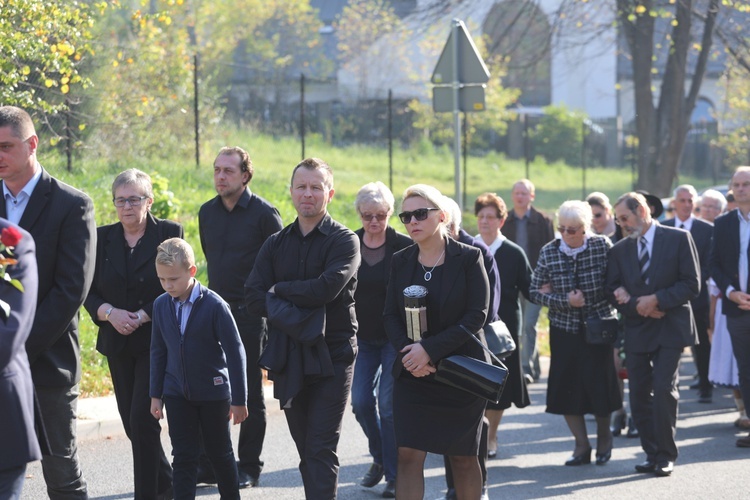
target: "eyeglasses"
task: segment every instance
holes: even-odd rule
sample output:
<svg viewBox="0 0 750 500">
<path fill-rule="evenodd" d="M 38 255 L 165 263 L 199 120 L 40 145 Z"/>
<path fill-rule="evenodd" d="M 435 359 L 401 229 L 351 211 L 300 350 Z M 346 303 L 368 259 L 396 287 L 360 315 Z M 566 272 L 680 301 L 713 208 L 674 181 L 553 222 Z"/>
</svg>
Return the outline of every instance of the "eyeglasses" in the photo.
<svg viewBox="0 0 750 500">
<path fill-rule="evenodd" d="M 420 208 L 410 212 L 403 212 L 397 215 L 403 224 L 407 224 L 411 222 L 413 216 L 417 221 L 422 221 L 426 220 L 430 211 L 434 211 L 441 210 L 438 208 Z"/>
<path fill-rule="evenodd" d="M 371 221 L 375 220 L 381 222 L 385 220 L 388 216 L 387 214 L 381 213 L 372 214 L 368 213 L 360 213 L 360 216 L 362 220 L 367 221 Z"/>
<path fill-rule="evenodd" d="M 114 205 L 119 208 L 123 208 L 127 203 L 132 207 L 140 206 L 143 201 L 149 197 L 145 196 L 139 196 L 141 197 L 118 198 L 114 198 L 113 201 Z"/>
<path fill-rule="evenodd" d="M 558 226 L 557 229 L 561 234 L 566 233 L 569 235 L 573 235 L 577 233 L 582 227 L 583 226 L 573 227 Z"/>
<path fill-rule="evenodd" d="M 629 221 L 632 216 L 630 215 L 622 215 L 624 216 L 616 217 L 614 219 L 616 224 L 621 226 Z M 671 209 L 667 209 L 668 212 Z"/>
</svg>

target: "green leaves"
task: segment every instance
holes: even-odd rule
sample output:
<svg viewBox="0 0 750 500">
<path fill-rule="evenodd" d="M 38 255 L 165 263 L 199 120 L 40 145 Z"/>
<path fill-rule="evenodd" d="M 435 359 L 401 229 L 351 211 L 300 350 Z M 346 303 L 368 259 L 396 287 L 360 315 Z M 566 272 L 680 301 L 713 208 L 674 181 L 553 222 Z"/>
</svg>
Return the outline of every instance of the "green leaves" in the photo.
<svg viewBox="0 0 750 500">
<path fill-rule="evenodd" d="M 52 0 L 0 0 L 0 56 L 0 102 L 21 106 L 30 111 L 41 110 L 48 113 L 66 109 L 65 95 L 76 87 L 85 87 L 91 82 L 79 74 L 80 63 L 90 54 L 91 28 L 95 22 L 87 4 L 76 1 Z"/>
</svg>

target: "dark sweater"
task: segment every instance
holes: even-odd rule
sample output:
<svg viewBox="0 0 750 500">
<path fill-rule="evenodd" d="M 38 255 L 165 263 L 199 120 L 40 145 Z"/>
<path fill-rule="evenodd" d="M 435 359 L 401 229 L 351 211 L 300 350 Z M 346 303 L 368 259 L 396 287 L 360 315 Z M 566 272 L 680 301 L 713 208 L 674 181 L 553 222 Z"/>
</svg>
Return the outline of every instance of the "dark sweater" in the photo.
<svg viewBox="0 0 750 500">
<path fill-rule="evenodd" d="M 154 301 L 152 321 L 150 397 L 176 396 L 191 401 L 214 401 L 228 399 L 231 391 L 231 405 L 244 406 L 247 400 L 246 365 L 245 351 L 229 306 L 220 296 L 196 281 L 195 286 L 200 287 L 200 294 L 193 305 L 183 336 L 180 335 L 173 299 L 165 292 Z"/>
</svg>

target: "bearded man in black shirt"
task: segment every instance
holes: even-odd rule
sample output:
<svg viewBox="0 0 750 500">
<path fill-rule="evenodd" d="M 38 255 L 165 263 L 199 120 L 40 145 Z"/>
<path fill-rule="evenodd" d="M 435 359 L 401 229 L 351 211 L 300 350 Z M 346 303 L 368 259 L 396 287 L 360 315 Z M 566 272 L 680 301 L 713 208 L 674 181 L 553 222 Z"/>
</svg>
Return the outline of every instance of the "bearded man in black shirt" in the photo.
<svg viewBox="0 0 750 500">
<path fill-rule="evenodd" d="M 282 221 L 277 209 L 264 199 L 251 192 L 248 186 L 254 172 L 252 162 L 247 152 L 239 147 L 223 147 L 214 161 L 214 182 L 217 196 L 204 204 L 199 211 L 199 229 L 201 245 L 207 261 L 208 286 L 229 303 L 245 349 L 247 362 L 248 418 L 241 424 L 238 445 L 238 467 L 240 487 L 257 486 L 264 462 L 260 459 L 266 428 L 266 413 L 262 382 L 262 372 L 258 362 L 266 340 L 266 327 L 264 318 L 248 311 L 244 297 L 244 282 L 252 270 L 259 250 L 268 237 L 282 229 Z M 208 464 L 202 459 L 198 482 L 214 482 Z"/>
</svg>

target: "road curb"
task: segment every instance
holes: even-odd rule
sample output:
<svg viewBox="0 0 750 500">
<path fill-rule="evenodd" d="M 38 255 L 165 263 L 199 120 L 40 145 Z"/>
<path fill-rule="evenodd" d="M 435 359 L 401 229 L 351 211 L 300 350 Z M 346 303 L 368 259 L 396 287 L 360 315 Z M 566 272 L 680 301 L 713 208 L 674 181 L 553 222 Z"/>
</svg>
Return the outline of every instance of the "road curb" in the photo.
<svg viewBox="0 0 750 500">
<path fill-rule="evenodd" d="M 125 435 L 125 430 L 122 424 L 118 410 L 115 395 L 98 397 L 78 398 L 77 436 L 77 440 L 108 439 Z M 273 397 L 273 384 L 264 384 L 264 395 L 267 408 L 277 408 L 278 402 Z M 166 418 L 162 422 L 162 427 L 165 431 L 168 427 Z"/>
</svg>

